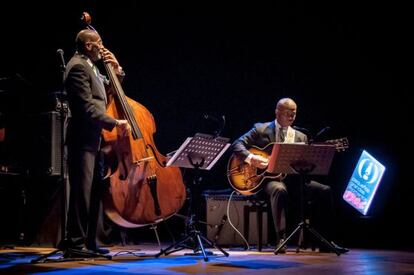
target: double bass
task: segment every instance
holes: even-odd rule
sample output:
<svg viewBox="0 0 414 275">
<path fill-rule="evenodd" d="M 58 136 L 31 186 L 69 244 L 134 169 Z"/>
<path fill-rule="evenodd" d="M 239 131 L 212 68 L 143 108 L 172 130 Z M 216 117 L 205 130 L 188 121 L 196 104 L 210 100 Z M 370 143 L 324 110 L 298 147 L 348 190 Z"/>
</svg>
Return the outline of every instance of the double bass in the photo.
<svg viewBox="0 0 414 275">
<path fill-rule="evenodd" d="M 132 228 L 153 224 L 166 219 L 180 210 L 184 203 L 186 196 L 186 192 L 181 173 L 179 167 L 166 167 L 166 158 L 156 148 L 153 136 L 156 131 L 156 125 L 152 114 L 141 104 L 127 97 L 124 92 L 112 64 L 103 62 L 113 91 L 108 97 L 107 114 L 115 118 L 127 120 L 131 127 L 131 132 L 125 137 L 118 135 L 116 127 L 111 131 L 103 130 L 104 145 L 102 150 L 107 155 L 106 159 L 112 160 L 109 182 L 109 186 L 103 198 L 104 211 L 111 220 L 122 227 Z M 91 19 L 88 13 L 84 12 L 82 18 L 90 29 L 97 31 L 90 25 Z"/>
</svg>

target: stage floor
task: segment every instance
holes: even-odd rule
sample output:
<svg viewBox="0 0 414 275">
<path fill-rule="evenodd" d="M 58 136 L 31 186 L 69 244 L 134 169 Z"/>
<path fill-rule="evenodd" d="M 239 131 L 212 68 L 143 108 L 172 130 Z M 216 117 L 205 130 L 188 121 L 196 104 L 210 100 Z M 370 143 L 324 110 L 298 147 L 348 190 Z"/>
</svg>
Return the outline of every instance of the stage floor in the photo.
<svg viewBox="0 0 414 275">
<path fill-rule="evenodd" d="M 193 250 L 183 250 L 177 251 L 167 256 L 154 257 L 160 250 L 157 244 L 144 244 L 135 246 L 116 246 L 108 247 L 111 252 L 112 260 L 98 258 L 80 259 L 68 261 L 57 261 L 42 263 L 30 263 L 34 259 L 55 249 L 50 248 L 30 247 L 16 247 L 12 248 L 2 247 L 0 251 L 0 274 L 120 274 L 127 273 L 143 274 L 280 274 L 414 274 L 414 252 L 386 250 L 352 249 L 348 253 L 337 256 L 333 253 L 322 253 L 310 250 L 301 250 L 298 254 L 295 247 L 289 248 L 286 254 L 274 255 L 272 248 L 265 248 L 260 252 L 254 250 L 244 251 L 236 251 L 225 249 L 230 255 L 226 258 L 220 251 L 213 249 L 208 249 L 215 254 L 207 256 L 209 261 L 205 262 L 201 255 L 185 255 Z M 60 253 L 50 259 L 60 259 Z"/>
</svg>

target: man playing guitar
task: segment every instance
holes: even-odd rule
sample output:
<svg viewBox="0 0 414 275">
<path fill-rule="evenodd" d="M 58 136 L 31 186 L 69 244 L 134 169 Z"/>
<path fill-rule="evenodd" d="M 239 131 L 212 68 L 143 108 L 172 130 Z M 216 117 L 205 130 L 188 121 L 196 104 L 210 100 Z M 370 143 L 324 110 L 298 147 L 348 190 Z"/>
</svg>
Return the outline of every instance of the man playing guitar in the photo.
<svg viewBox="0 0 414 275">
<path fill-rule="evenodd" d="M 276 118 L 274 121 L 262 123 L 256 123 L 253 128 L 234 142 L 231 148 L 233 155 L 229 163 L 228 176 L 231 186 L 241 193 L 247 195 L 253 194 L 263 189 L 270 201 L 272 213 L 276 234 L 276 244 L 282 243 L 286 237 L 286 214 L 288 202 L 288 190 L 293 189 L 295 184 L 290 185 L 284 179 L 284 175 L 276 175 L 268 174 L 266 171 L 273 143 L 277 142 L 296 143 L 308 143 L 308 138 L 305 134 L 291 127 L 296 117 L 297 107 L 296 103 L 291 98 L 281 98 L 276 105 L 275 114 Z M 318 225 L 328 238 L 332 238 L 332 231 L 328 227 L 334 215 L 333 208 L 332 192 L 330 187 L 314 181 L 308 181 L 306 184 L 306 190 L 312 197 L 312 210 L 316 210 L 313 216 L 315 223 L 320 222 Z M 336 246 L 342 252 L 347 252 L 347 249 Z M 285 252 L 286 248 L 279 250 L 279 254 Z"/>
</svg>

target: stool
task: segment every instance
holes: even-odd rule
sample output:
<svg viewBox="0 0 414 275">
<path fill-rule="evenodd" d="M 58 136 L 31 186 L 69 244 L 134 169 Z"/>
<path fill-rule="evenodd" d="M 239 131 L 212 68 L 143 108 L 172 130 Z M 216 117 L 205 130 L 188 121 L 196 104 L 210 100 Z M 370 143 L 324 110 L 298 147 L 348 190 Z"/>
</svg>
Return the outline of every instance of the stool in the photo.
<svg viewBox="0 0 414 275">
<path fill-rule="evenodd" d="M 266 201 L 261 200 L 249 199 L 250 204 L 252 205 L 245 205 L 243 210 L 244 220 L 244 234 L 248 239 L 249 235 L 250 213 L 251 212 L 256 212 L 256 221 L 258 240 L 258 251 L 262 251 L 262 242 L 263 238 L 262 234 L 263 228 L 263 220 L 262 216 L 263 212 L 267 213 L 268 209 Z"/>
</svg>

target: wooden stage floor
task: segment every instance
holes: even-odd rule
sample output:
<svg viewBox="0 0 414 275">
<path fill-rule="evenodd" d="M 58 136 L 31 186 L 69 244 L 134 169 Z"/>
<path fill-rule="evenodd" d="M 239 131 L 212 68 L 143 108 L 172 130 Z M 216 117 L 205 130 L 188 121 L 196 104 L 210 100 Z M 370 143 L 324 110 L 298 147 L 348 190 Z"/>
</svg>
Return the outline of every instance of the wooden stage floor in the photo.
<svg viewBox="0 0 414 275">
<path fill-rule="evenodd" d="M 310 250 L 303 250 L 297 253 L 294 247 L 290 248 L 286 254 L 274 255 L 272 248 L 265 248 L 260 252 L 254 250 L 244 251 L 235 251 L 224 249 L 230 254 L 227 258 L 218 250 L 209 250 L 215 254 L 208 256 L 209 261 L 205 262 L 202 256 L 185 255 L 193 250 L 180 250 L 169 255 L 156 258 L 152 256 L 160 251 L 158 245 L 152 244 L 144 244 L 136 246 L 117 246 L 109 247 L 112 256 L 112 260 L 96 258 L 92 259 L 80 259 L 68 261 L 55 261 L 43 263 L 31 263 L 32 259 L 37 259 L 41 255 L 55 250 L 51 248 L 29 247 L 0 248 L 0 274 L 127 274 L 131 273 L 138 274 L 273 274 L 379 274 L 414 274 L 414 252 L 389 250 L 352 249 L 348 253 L 337 256 L 333 253 L 322 253 Z M 61 259 L 59 253 L 50 259 Z"/>
</svg>

